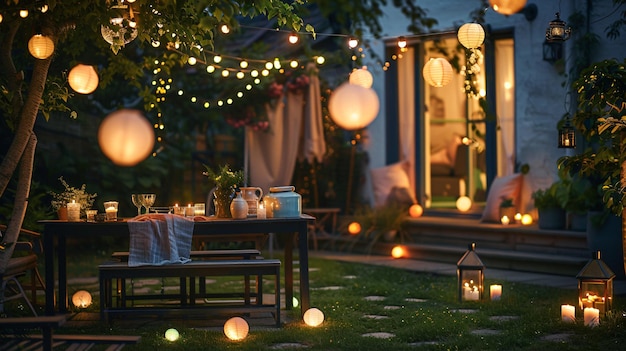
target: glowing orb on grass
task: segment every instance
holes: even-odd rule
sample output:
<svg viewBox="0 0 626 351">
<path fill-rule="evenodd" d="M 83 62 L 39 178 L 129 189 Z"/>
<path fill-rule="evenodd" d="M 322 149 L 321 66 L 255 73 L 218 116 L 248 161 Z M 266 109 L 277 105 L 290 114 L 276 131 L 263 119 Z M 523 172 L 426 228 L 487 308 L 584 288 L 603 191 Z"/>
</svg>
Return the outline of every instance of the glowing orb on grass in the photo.
<svg viewBox="0 0 626 351">
<path fill-rule="evenodd" d="M 239 317 L 231 317 L 224 325 L 224 332 L 228 339 L 236 341 L 243 340 L 248 334 L 249 330 L 249 326 L 247 322 L 243 318 Z"/>
<path fill-rule="evenodd" d="M 319 326 L 324 320 L 324 315 L 322 311 L 316 308 L 310 308 L 304 313 L 303 318 L 304 321 L 308 326 L 315 327 Z"/>
<path fill-rule="evenodd" d="M 165 335 L 164 335 L 167 340 L 172 342 L 178 340 L 180 335 L 178 331 L 176 329 L 172 328 L 166 330 Z"/>
<path fill-rule="evenodd" d="M 81 308 L 85 308 L 91 305 L 92 303 L 92 297 L 90 293 L 88 291 L 84 290 L 80 290 L 73 294 L 72 298 L 72 302 L 76 307 Z"/>
<path fill-rule="evenodd" d="M 293 297 L 292 302 L 292 304 L 294 308 L 299 306 L 299 300 L 295 297 Z"/>
</svg>

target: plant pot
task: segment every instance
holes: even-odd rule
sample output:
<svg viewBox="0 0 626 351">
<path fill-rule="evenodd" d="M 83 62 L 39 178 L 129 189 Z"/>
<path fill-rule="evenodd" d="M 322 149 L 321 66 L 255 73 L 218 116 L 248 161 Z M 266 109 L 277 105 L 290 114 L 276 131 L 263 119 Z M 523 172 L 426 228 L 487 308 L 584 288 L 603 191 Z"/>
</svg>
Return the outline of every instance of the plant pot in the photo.
<svg viewBox="0 0 626 351">
<path fill-rule="evenodd" d="M 541 229 L 565 229 L 566 219 L 565 211 L 561 208 L 555 207 L 546 208 L 538 209 L 538 227 Z"/>
<path fill-rule="evenodd" d="M 583 232 L 587 230 L 587 213 L 577 213 L 569 212 L 567 213 L 568 221 L 568 228 L 573 231 L 578 231 Z"/>
<path fill-rule="evenodd" d="M 514 219 L 516 212 L 516 208 L 514 207 L 500 207 L 499 210 L 499 216 L 500 214 L 499 221 L 503 216 L 507 216 L 512 224 L 516 220 Z"/>
<path fill-rule="evenodd" d="M 66 206 L 61 206 L 57 211 L 57 213 L 59 220 L 68 220 L 68 211 Z"/>
<path fill-rule="evenodd" d="M 594 218 L 597 220 L 597 216 L 601 215 L 601 212 L 589 212 L 587 219 L 587 242 L 591 252 L 601 251 L 601 258 L 616 275 L 616 278 L 623 278 L 626 276 L 624 268 L 624 259 L 622 241 L 622 231 L 621 218 L 614 215 L 609 215 L 603 223 L 597 224 Z"/>
<path fill-rule="evenodd" d="M 232 189 L 221 189 L 219 188 L 215 190 L 214 195 L 215 215 L 219 218 L 230 218 L 232 217 L 231 213 L 230 206 L 234 193 Z"/>
</svg>

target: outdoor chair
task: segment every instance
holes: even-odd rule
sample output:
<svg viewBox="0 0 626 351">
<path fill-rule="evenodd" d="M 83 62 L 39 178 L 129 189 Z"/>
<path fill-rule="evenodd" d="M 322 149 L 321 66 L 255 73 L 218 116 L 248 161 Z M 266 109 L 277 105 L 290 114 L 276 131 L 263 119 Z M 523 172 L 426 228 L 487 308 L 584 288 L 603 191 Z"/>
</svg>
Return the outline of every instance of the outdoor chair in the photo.
<svg viewBox="0 0 626 351">
<path fill-rule="evenodd" d="M 0 287 L 0 313 L 4 313 L 4 303 L 7 301 L 23 298 L 35 316 L 38 316 L 32 302 L 36 302 L 37 298 L 37 290 L 44 290 L 45 285 L 37 267 L 38 259 L 38 253 L 42 253 L 42 247 L 39 233 L 25 229 L 20 229 L 20 237 L 15 245 L 12 256 L 7 260 L 5 265 L 0 267 L 0 276 L 2 279 L 2 284 Z M 30 285 L 23 286 L 19 279 L 26 275 L 30 275 Z M 0 246 L 0 259 L 3 251 L 8 249 L 7 244 L 3 242 Z M 31 300 L 26 293 L 25 288 L 31 290 Z M 0 224 L 0 231 L 6 230 L 6 226 Z M 26 237 L 30 240 L 25 241 Z M 5 262 L 1 259 L 0 262 Z"/>
</svg>

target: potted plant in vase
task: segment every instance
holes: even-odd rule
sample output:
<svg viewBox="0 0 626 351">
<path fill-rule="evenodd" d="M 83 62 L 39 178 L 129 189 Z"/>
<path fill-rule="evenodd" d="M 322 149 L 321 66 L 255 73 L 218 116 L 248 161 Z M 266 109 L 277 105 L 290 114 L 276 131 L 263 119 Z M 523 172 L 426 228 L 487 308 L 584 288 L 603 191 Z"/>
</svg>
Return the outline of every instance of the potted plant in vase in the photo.
<svg viewBox="0 0 626 351">
<path fill-rule="evenodd" d="M 80 210 L 81 216 L 85 214 L 85 211 L 91 208 L 97 195 L 98 194 L 90 194 L 86 192 L 86 185 L 84 184 L 79 188 L 72 187 L 61 176 L 59 180 L 65 189 L 62 192 L 58 193 L 51 191 L 47 192 L 54 198 L 51 202 L 52 207 L 57 213 L 60 220 L 68 220 L 67 205 L 73 201 L 80 204 Z"/>
<path fill-rule="evenodd" d="M 534 201 L 534 204 L 538 212 L 538 225 L 540 229 L 564 229 L 566 221 L 565 211 L 561 206 L 557 194 L 563 191 L 561 182 L 557 181 L 548 188 L 546 189 L 539 189 L 532 193 L 532 197 Z"/>
<path fill-rule="evenodd" d="M 217 172 L 214 172 L 209 166 L 205 165 L 206 171 L 202 173 L 209 178 L 215 187 L 214 195 L 215 211 L 216 217 L 225 218 L 231 218 L 230 204 L 235 194 L 235 188 L 243 185 L 244 179 L 244 174 L 242 170 L 236 171 L 232 171 L 228 165 L 225 165 L 219 168 Z"/>
</svg>

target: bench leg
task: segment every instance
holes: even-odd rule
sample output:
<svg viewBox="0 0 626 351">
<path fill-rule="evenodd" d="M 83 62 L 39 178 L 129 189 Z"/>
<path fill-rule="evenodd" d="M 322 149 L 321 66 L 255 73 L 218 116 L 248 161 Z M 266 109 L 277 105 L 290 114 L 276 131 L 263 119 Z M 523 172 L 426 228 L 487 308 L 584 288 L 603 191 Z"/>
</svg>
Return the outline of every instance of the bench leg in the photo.
<svg viewBox="0 0 626 351">
<path fill-rule="evenodd" d="M 275 297 L 276 313 L 275 318 L 276 322 L 276 326 L 279 327 L 281 326 L 280 315 L 281 304 L 280 303 L 280 268 L 279 266 L 276 270 L 275 275 Z"/>
</svg>

